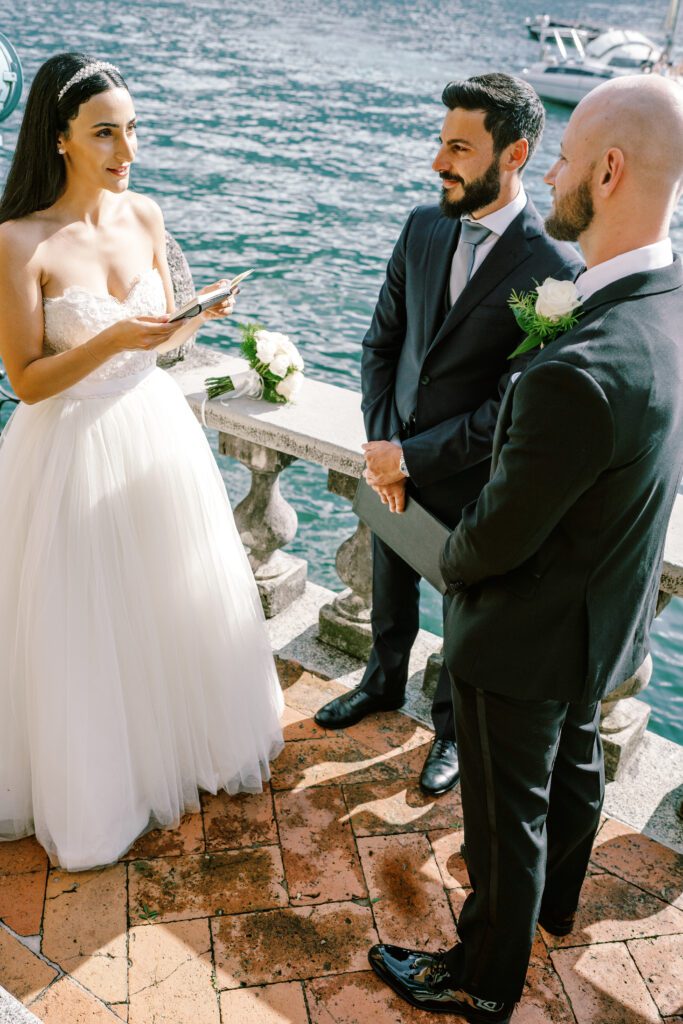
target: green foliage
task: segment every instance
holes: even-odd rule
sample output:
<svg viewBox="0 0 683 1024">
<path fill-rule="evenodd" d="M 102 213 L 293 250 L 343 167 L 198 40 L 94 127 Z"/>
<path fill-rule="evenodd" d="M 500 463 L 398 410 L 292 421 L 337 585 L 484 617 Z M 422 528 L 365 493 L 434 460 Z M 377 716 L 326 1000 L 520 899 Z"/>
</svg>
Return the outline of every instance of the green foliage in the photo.
<svg viewBox="0 0 683 1024">
<path fill-rule="evenodd" d="M 554 319 L 543 316 L 536 311 L 535 305 L 538 297 L 536 292 L 518 293 L 513 291 L 508 301 L 510 307 L 520 328 L 525 332 L 526 336 L 517 348 L 507 357 L 511 359 L 536 347 L 541 348 L 559 335 L 567 332 L 577 324 L 581 314 L 576 310 Z"/>
</svg>

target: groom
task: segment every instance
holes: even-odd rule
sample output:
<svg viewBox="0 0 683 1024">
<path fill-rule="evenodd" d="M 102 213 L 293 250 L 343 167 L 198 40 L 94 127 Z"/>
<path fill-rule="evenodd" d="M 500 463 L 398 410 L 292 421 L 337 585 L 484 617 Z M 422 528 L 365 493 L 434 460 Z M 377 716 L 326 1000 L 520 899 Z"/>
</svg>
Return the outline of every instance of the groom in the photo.
<svg viewBox="0 0 683 1024">
<path fill-rule="evenodd" d="M 602 807 L 604 780 L 598 723 L 600 699 L 633 674 L 648 653 L 648 630 L 654 614 L 666 531 L 683 466 L 683 270 L 668 237 L 670 221 L 683 188 L 683 88 L 658 75 L 619 78 L 590 92 L 570 118 L 557 162 L 545 178 L 555 196 L 547 227 L 554 236 L 579 241 L 589 267 L 575 282 L 582 302 L 578 325 L 546 346 L 506 393 L 496 431 L 493 475 L 477 502 L 469 506 L 443 550 L 442 569 L 454 598 L 447 621 L 445 655 L 453 681 L 468 873 L 473 887 L 458 920 L 459 943 L 446 954 L 420 953 L 391 946 L 374 946 L 369 956 L 374 970 L 411 1004 L 490 1024 L 507 1022 L 522 992 L 536 921 L 554 935 L 570 934 Z"/>
<path fill-rule="evenodd" d="M 500 399 L 514 367 L 508 358 L 521 338 L 507 301 L 512 290 L 528 290 L 545 277 L 573 278 L 581 265 L 573 249 L 550 240 L 522 184 L 521 175 L 541 136 L 545 115 L 538 96 L 525 82 L 504 74 L 490 74 L 447 85 L 441 98 L 448 109 L 442 126 L 441 145 L 432 166 L 442 180 L 441 206 L 420 206 L 411 213 L 393 252 L 370 329 L 363 342 L 362 371 L 363 406 L 367 436 L 366 477 L 393 511 L 401 512 L 408 492 L 451 529 L 458 523 L 462 508 L 477 497 L 489 477 L 492 440 Z M 360 687 L 324 706 L 315 717 L 324 728 L 348 727 L 372 712 L 399 708 L 404 702 L 410 653 L 419 625 L 419 576 L 375 535 L 373 539 L 373 649 Z M 420 778 L 422 790 L 435 797 L 450 790 L 459 778 L 450 684 L 446 667 L 442 668 L 432 708 L 435 737 Z"/>
</svg>

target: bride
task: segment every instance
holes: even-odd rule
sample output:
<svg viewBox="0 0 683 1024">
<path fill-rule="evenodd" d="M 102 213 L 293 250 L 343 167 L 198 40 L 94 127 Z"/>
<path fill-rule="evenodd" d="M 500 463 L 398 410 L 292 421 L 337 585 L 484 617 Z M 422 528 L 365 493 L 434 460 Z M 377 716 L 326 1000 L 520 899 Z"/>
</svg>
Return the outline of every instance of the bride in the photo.
<svg viewBox="0 0 683 1024">
<path fill-rule="evenodd" d="M 0 839 L 15 839 L 34 832 L 54 863 L 73 871 L 114 862 L 149 827 L 174 827 L 184 812 L 199 810 L 199 789 L 258 792 L 283 744 L 278 720 L 283 703 L 255 584 L 210 447 L 175 383 L 154 364 L 160 347 L 175 348 L 195 330 L 198 322 L 168 323 L 173 303 L 162 216 L 154 201 L 128 190 L 130 168 L 137 149 L 135 108 L 118 69 L 75 52 L 48 59 L 35 76 L 0 209 L 0 356 L 20 402 L 0 440 L 0 540 L 4 552 L 0 590 Z M 233 311 L 233 296 L 210 313 L 220 317 Z"/>
</svg>

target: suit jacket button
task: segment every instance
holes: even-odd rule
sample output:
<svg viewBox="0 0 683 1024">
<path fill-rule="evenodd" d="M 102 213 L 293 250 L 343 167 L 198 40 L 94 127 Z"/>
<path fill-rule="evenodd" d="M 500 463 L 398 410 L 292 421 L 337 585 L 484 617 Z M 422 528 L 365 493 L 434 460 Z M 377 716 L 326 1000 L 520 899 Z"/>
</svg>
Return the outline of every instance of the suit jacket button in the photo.
<svg viewBox="0 0 683 1024">
<path fill-rule="evenodd" d="M 425 386 L 429 385 L 430 381 L 430 377 L 426 374 L 420 377 L 420 384 L 424 386 Z"/>
</svg>

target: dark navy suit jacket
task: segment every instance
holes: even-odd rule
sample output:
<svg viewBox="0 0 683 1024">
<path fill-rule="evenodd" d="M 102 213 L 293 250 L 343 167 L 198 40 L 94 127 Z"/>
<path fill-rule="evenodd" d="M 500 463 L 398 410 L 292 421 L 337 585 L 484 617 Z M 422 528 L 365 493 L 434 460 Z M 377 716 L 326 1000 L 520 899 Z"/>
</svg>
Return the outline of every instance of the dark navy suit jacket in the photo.
<svg viewBox="0 0 683 1024">
<path fill-rule="evenodd" d="M 530 199 L 496 243 L 453 306 L 447 310 L 446 295 L 453 255 L 459 238 L 460 220 L 446 218 L 436 205 L 415 208 L 410 215 L 395 246 L 369 331 L 363 342 L 362 365 L 363 409 L 368 440 L 389 440 L 400 432 L 412 487 L 423 504 L 449 526 L 457 524 L 463 506 L 475 499 L 488 479 L 494 430 L 501 399 L 511 373 L 520 367 L 507 359 L 522 337 L 507 303 L 512 290 L 529 290 L 549 276 L 561 279 L 574 278 L 583 265 L 574 248 L 550 239 Z"/>
<path fill-rule="evenodd" d="M 648 631 L 655 612 L 666 531 L 683 468 L 683 271 L 679 258 L 670 267 L 634 274 L 612 283 L 587 299 L 577 327 L 544 347 L 507 391 L 494 439 L 494 472 L 478 501 L 464 510 L 462 521 L 447 543 L 441 566 L 455 593 L 446 624 L 444 654 L 451 673 L 480 688 L 521 698 L 594 703 L 634 673 L 649 652 Z"/>
</svg>

